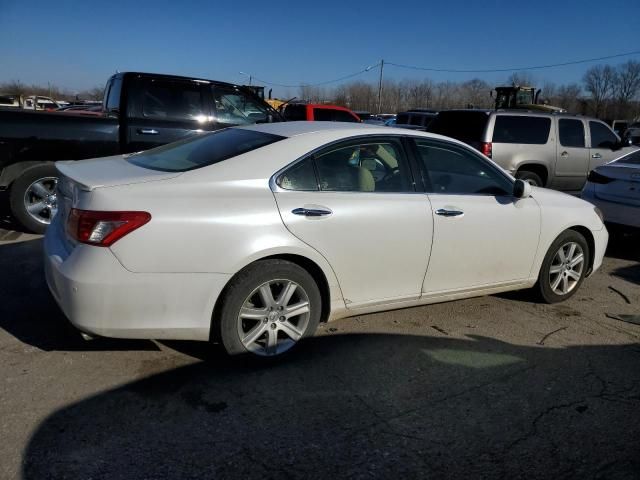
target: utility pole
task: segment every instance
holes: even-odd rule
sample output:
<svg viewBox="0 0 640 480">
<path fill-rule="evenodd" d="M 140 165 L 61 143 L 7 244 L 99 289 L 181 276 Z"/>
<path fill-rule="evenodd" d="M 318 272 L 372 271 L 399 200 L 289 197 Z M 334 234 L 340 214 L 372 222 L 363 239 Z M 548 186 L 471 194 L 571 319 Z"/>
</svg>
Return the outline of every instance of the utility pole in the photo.
<svg viewBox="0 0 640 480">
<path fill-rule="evenodd" d="M 382 113 L 381 110 L 381 101 L 382 89 L 383 73 L 384 65 L 384 61 L 382 58 L 380 65 L 379 87 L 378 90 L 378 105 L 377 112 L 378 114 Z"/>
</svg>

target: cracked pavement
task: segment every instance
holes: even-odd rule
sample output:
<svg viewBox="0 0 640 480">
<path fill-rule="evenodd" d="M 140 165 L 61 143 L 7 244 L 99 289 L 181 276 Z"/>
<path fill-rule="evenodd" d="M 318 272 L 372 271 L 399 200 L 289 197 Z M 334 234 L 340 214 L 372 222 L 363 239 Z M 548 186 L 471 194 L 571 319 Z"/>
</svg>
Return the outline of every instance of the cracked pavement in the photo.
<svg viewBox="0 0 640 480">
<path fill-rule="evenodd" d="M 325 326 L 288 358 L 261 365 L 247 358 L 229 359 L 215 346 L 191 342 L 126 341 L 101 339 L 85 342 L 66 321 L 47 292 L 42 273 L 40 238 L 0 230 L 0 382 L 0 427 L 0 478 L 70 478 L 74 479 L 163 478 L 428 478 L 640 478 L 640 325 L 620 320 L 640 314 L 640 236 L 628 235 L 614 237 L 603 266 L 569 302 L 553 305 L 536 304 L 525 291 L 343 319 Z"/>
</svg>

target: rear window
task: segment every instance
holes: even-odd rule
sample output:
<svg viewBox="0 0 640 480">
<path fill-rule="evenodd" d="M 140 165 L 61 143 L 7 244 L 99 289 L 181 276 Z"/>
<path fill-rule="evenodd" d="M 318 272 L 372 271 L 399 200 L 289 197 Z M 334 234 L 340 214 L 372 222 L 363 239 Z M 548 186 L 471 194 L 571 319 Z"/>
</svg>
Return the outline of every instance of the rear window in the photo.
<svg viewBox="0 0 640 480">
<path fill-rule="evenodd" d="M 497 143 L 534 144 L 546 144 L 549 136 L 551 121 L 549 118 L 539 117 L 517 116 L 500 115 L 496 117 L 492 142 Z"/>
<path fill-rule="evenodd" d="M 247 130 L 229 128 L 204 135 L 179 141 L 130 156 L 127 160 L 131 163 L 148 169 L 172 172 L 181 172 L 205 167 L 268 145 L 276 142 L 286 137 Z"/>
<path fill-rule="evenodd" d="M 285 107 L 284 116 L 287 121 L 306 121 L 306 105 L 289 105 Z"/>
<path fill-rule="evenodd" d="M 428 126 L 427 131 L 457 139 L 466 142 L 479 142 L 483 141 L 484 132 L 490 115 L 485 112 L 479 111 L 451 111 L 449 112 L 440 112 Z"/>
<path fill-rule="evenodd" d="M 409 123 L 409 115 L 404 113 L 401 113 L 397 115 L 396 120 L 396 124 L 400 124 L 404 125 Z"/>
<path fill-rule="evenodd" d="M 358 122 L 358 120 L 351 114 L 348 111 L 326 108 L 314 108 L 313 112 L 315 121 L 325 121 L 348 122 Z"/>
</svg>

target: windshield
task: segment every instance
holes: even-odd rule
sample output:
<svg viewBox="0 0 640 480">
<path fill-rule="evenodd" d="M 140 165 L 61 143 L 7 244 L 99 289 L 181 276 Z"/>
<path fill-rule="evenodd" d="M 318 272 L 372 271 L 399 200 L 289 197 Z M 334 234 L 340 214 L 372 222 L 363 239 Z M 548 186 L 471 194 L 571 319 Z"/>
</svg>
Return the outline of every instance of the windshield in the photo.
<svg viewBox="0 0 640 480">
<path fill-rule="evenodd" d="M 211 133 L 183 140 L 129 156 L 127 160 L 132 164 L 148 169 L 172 172 L 182 172 L 199 168 L 214 164 L 265 146 L 286 138 L 281 136 L 248 130 L 229 128 Z"/>
</svg>

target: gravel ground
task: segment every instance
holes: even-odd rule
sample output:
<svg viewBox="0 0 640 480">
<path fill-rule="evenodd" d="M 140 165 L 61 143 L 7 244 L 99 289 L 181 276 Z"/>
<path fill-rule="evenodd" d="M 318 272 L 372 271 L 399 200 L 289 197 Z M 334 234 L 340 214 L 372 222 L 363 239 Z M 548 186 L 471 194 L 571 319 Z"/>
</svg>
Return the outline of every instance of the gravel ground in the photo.
<svg viewBox="0 0 640 480">
<path fill-rule="evenodd" d="M 0 229 L 0 428 L 0 478 L 128 479 L 133 478 L 428 478 L 640 478 L 640 326 L 629 322 L 640 321 L 640 236 L 614 234 L 604 265 L 569 302 L 552 306 L 536 303 L 525 291 L 356 317 L 325 325 L 288 358 L 263 365 L 246 358 L 228 359 L 218 347 L 194 342 L 125 341 L 100 339 L 87 342 L 67 323 L 48 293 L 42 273 L 42 239 Z"/>
</svg>

